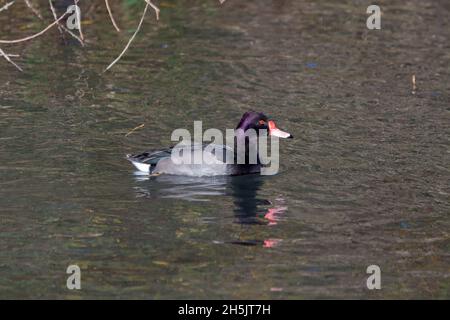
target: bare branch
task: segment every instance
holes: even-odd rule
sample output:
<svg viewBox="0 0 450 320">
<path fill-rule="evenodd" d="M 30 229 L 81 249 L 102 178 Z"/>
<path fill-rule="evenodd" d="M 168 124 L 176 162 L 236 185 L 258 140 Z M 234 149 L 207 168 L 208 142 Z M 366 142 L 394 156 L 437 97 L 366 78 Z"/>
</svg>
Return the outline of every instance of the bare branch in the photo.
<svg viewBox="0 0 450 320">
<path fill-rule="evenodd" d="M 71 31 L 68 29 L 63 25 L 61 25 L 61 28 L 68 33 L 73 37 L 79 42 L 80 42 L 81 46 L 83 46 L 84 48 L 85 45 L 83 40 Z"/>
<path fill-rule="evenodd" d="M 82 31 L 81 22 L 81 14 L 79 10 L 76 10 L 77 18 L 78 25 L 79 35 L 82 41 L 83 40 L 84 42 L 84 36 Z M 77 5 L 79 1 L 80 0 L 74 0 L 74 4 Z"/>
<path fill-rule="evenodd" d="M 144 127 L 145 125 L 144 123 L 136 127 L 131 130 L 126 134 L 125 133 L 125 137 L 129 136 L 131 134 L 135 131 L 139 129 Z"/>
<path fill-rule="evenodd" d="M 109 15 L 112 23 L 115 28 L 118 31 L 116 32 L 120 32 L 120 30 L 116 23 L 109 5 L 109 1 L 107 0 L 105 0 L 105 2 L 108 12 Z"/>
<path fill-rule="evenodd" d="M 55 25 L 67 15 L 67 12 L 62 15 L 56 20 L 41 31 L 35 34 L 24 38 L 13 40 L 0 40 L 0 43 L 12 44 L 13 43 L 18 43 L 30 40 L 35 38 L 43 34 Z"/>
<path fill-rule="evenodd" d="M 79 10 L 76 10 L 78 26 L 79 37 L 59 22 L 68 15 L 67 11 L 58 18 L 52 0 L 49 0 L 50 8 L 53 14 L 54 22 L 47 26 L 46 28 L 39 32 L 30 36 L 24 38 L 12 40 L 0 40 L 0 44 L 11 44 L 18 43 L 30 40 L 40 36 L 57 24 L 60 34 L 64 36 L 64 31 L 68 33 L 84 46 L 84 37 L 81 26 L 81 18 Z M 137 35 L 141 28 L 146 14 L 149 7 L 153 9 L 156 15 L 156 20 L 159 20 L 160 14 L 160 9 L 150 0 L 144 0 L 146 4 L 140 21 L 135 31 L 128 41 L 126 45 L 117 58 L 111 63 L 108 66 L 104 71 L 105 72 L 117 63 L 124 55 Z M 105 4 L 108 11 L 109 16 L 114 27 L 119 32 L 121 31 L 115 20 L 110 7 L 109 0 L 105 0 Z M 0 55 L 4 57 L 9 62 L 22 72 L 22 69 L 9 58 L 16 55 L 9 55 L 0 49 Z M 36 16 L 42 19 L 42 17 L 38 10 L 34 8 L 30 0 L 23 0 L 26 4 L 33 12 Z M 8 9 L 11 5 L 15 3 L 15 0 L 13 0 L 0 7 L 0 12 Z M 80 0 L 73 0 L 73 4 L 77 5 Z M 220 4 L 222 4 L 227 0 L 219 0 Z"/>
<path fill-rule="evenodd" d="M 23 72 L 22 68 L 19 66 L 14 62 L 10 59 L 11 58 L 9 57 L 14 55 L 10 55 L 6 54 L 0 47 L 0 56 L 2 56 L 10 63 L 16 67 L 19 71 Z"/>
<path fill-rule="evenodd" d="M 10 2 L 5 4 L 5 5 L 0 8 L 0 12 L 6 10 L 13 4 L 14 4 L 15 1 L 14 0 Z"/>
<path fill-rule="evenodd" d="M 52 0 L 49 0 L 50 9 L 51 9 L 55 22 L 57 19 L 57 15 L 55 9 L 53 5 Z M 62 37 L 64 37 L 62 27 L 61 29 L 61 25 L 59 22 L 57 23 L 58 29 Z"/>
<path fill-rule="evenodd" d="M 150 5 L 147 1 L 147 3 L 143 12 L 142 17 L 134 33 L 129 40 L 127 44 L 123 50 L 119 55 L 104 71 L 105 72 L 111 68 L 116 62 L 120 60 L 120 59 L 124 54 L 129 47 L 131 43 L 132 42 L 139 31 L 141 27 L 145 17 L 147 10 Z"/>
<path fill-rule="evenodd" d="M 156 20 L 159 20 L 160 9 L 155 5 L 150 1 L 152 0 L 144 0 L 146 3 L 154 9 L 156 16 Z"/>
<path fill-rule="evenodd" d="M 42 16 L 38 10 L 32 6 L 31 2 L 28 0 L 24 0 L 24 1 L 26 4 L 39 19 L 43 20 Z"/>
<path fill-rule="evenodd" d="M 66 32 L 78 41 L 81 45 L 82 46 L 84 46 L 84 43 L 82 39 L 78 37 L 78 36 L 68 29 L 62 24 L 58 22 L 58 28 L 62 36 L 64 37 L 63 34 L 63 30 Z M 53 15 L 56 22 L 57 18 L 56 11 L 53 5 L 52 0 L 49 0 L 49 4 Z"/>
</svg>

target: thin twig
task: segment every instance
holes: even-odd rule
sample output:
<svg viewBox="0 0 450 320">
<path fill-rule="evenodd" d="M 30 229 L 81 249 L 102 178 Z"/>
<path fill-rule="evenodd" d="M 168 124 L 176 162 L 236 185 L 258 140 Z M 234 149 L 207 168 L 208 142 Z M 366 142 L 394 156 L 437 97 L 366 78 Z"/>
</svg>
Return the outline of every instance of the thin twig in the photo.
<svg viewBox="0 0 450 320">
<path fill-rule="evenodd" d="M 5 4 L 5 5 L 0 8 L 0 12 L 6 10 L 13 4 L 14 4 L 15 1 L 14 0 L 10 2 Z"/>
<path fill-rule="evenodd" d="M 222 4 L 227 0 L 219 0 L 220 4 Z"/>
<path fill-rule="evenodd" d="M 78 41 L 80 42 L 81 46 L 85 47 L 84 46 L 84 41 L 71 31 L 68 29 L 63 25 L 61 25 L 61 28 L 68 33 Z"/>
<path fill-rule="evenodd" d="M 14 43 L 18 43 L 30 40 L 35 38 L 43 34 L 48 30 L 55 25 L 67 15 L 67 12 L 62 15 L 59 18 L 44 29 L 41 31 L 35 34 L 24 38 L 13 40 L 0 40 L 0 43 L 4 43 L 9 44 Z"/>
<path fill-rule="evenodd" d="M 81 45 L 82 46 L 84 46 L 84 43 L 82 39 L 80 38 L 75 34 L 64 26 L 63 24 L 59 23 L 58 24 L 58 29 L 59 29 L 62 36 L 64 37 L 63 32 L 63 30 L 69 34 L 77 40 Z M 56 22 L 57 18 L 56 11 L 53 5 L 52 0 L 49 0 L 50 7 L 55 20 Z"/>
<path fill-rule="evenodd" d="M 51 9 L 55 22 L 57 19 L 57 15 L 55 9 L 53 5 L 52 0 L 49 0 L 50 9 Z M 58 21 L 57 27 L 58 25 L 58 29 L 62 37 L 64 38 L 64 34 L 62 28 L 61 29 L 61 25 Z"/>
<path fill-rule="evenodd" d="M 156 16 L 156 20 L 159 20 L 160 9 L 155 5 L 150 1 L 152 0 L 145 0 L 146 3 L 154 9 Z"/>
<path fill-rule="evenodd" d="M 130 134 L 139 129 L 144 127 L 145 125 L 146 124 L 142 124 L 138 126 L 129 131 L 126 135 L 125 133 L 125 137 L 129 136 Z"/>
<path fill-rule="evenodd" d="M 82 31 L 81 22 L 81 15 L 80 10 L 76 10 L 77 18 L 78 25 L 79 35 L 82 41 L 83 40 L 84 42 L 84 36 Z M 80 0 L 74 0 L 74 4 L 77 5 L 79 1 Z"/>
<path fill-rule="evenodd" d="M 139 31 L 144 20 L 149 4 L 147 3 L 145 7 L 143 12 L 142 17 L 134 33 L 129 40 L 127 44 L 120 54 L 119 55 L 104 71 L 105 72 L 111 68 L 116 62 L 120 60 L 120 59 L 124 54 Z"/>
<path fill-rule="evenodd" d="M 110 16 L 110 19 L 113 25 L 117 31 L 118 32 L 120 32 L 120 30 L 116 23 L 109 5 L 109 1 L 107 0 L 105 0 L 105 2 L 109 16 Z"/>
<path fill-rule="evenodd" d="M 0 47 L 0 56 L 2 56 L 9 62 L 16 67 L 19 71 L 23 72 L 22 68 L 15 63 L 15 62 L 10 59 L 10 56 L 13 56 L 6 54 Z"/>
<path fill-rule="evenodd" d="M 24 1 L 26 4 L 39 19 L 43 20 L 43 18 L 39 11 L 35 8 L 32 5 L 29 0 L 24 0 Z"/>
</svg>

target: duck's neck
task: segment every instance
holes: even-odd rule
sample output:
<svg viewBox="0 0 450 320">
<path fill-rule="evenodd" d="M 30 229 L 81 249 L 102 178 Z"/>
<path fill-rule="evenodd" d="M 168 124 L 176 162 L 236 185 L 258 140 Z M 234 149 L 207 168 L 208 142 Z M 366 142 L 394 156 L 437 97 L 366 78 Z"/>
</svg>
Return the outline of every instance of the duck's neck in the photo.
<svg viewBox="0 0 450 320">
<path fill-rule="evenodd" d="M 244 130 L 240 128 L 235 129 L 234 148 L 234 156 L 235 164 L 255 165 L 255 164 L 259 165 L 260 163 L 258 151 L 258 137 L 254 135 L 246 135 Z M 244 163 L 242 163 L 242 160 L 238 157 L 239 153 L 243 153 L 244 159 Z M 238 160 L 241 160 L 239 163 Z M 241 147 L 244 146 L 244 148 Z"/>
</svg>

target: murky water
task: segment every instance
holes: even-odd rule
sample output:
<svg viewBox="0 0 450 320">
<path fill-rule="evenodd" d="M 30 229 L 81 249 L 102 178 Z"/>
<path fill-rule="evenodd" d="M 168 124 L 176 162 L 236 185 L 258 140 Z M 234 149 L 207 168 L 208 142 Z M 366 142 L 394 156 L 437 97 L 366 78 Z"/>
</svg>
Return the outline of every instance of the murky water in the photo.
<svg viewBox="0 0 450 320">
<path fill-rule="evenodd" d="M 117 34 L 110 24 L 102 2 L 88 10 L 83 26 L 88 43 L 84 49 L 71 40 L 64 46 L 56 30 L 25 44 L 1 47 L 7 52 L 22 54 L 14 60 L 25 69 L 22 74 L 0 59 L 0 298 L 446 298 L 450 297 L 449 239 L 450 221 L 450 62 L 449 29 L 450 7 L 447 1 L 382 1 L 382 30 L 372 32 L 365 27 L 367 1 L 229 1 L 222 7 L 215 1 L 161 1 L 161 19 L 157 24 L 150 12 L 140 33 L 123 59 L 108 72 L 101 72 L 119 54 L 140 19 L 141 9 L 125 6 L 113 8 L 123 33 Z M 281 170 L 277 176 L 190 178 L 163 176 L 149 178 L 135 173 L 123 156 L 127 153 L 168 146 L 173 128 L 192 128 L 193 120 L 203 120 L 203 127 L 234 128 L 242 113 L 250 109 L 265 112 L 296 137 L 291 141 L 281 141 Z M 0 14 L 1 38 L 9 40 L 39 31 L 46 25 L 31 15 L 24 15 L 25 6 L 17 4 Z M 73 263 L 81 266 L 82 290 L 73 292 L 66 288 L 66 268 Z M 379 264 L 382 274 L 382 289 L 371 291 L 366 288 L 366 266 Z M 416 75 L 417 93 L 412 94 L 412 74 Z M 144 127 L 126 136 L 129 131 L 143 123 Z"/>
</svg>

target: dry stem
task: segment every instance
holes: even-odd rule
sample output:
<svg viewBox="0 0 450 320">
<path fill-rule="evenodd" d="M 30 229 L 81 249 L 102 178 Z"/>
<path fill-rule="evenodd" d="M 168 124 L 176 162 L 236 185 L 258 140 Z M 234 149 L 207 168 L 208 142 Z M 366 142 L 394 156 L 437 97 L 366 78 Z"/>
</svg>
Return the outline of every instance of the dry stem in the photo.
<svg viewBox="0 0 450 320">
<path fill-rule="evenodd" d="M 120 30 L 116 23 L 109 5 L 109 1 L 107 0 L 105 0 L 105 2 L 108 12 L 109 15 L 112 23 L 115 28 L 118 31 L 116 32 L 120 32 Z"/>
<path fill-rule="evenodd" d="M 129 136 L 131 134 L 135 131 L 139 129 L 144 127 L 145 125 L 146 124 L 142 124 L 138 126 L 129 131 L 126 135 L 125 133 L 125 137 Z"/>
<path fill-rule="evenodd" d="M 12 44 L 13 43 L 18 43 L 30 40 L 35 38 L 43 34 L 55 25 L 67 15 L 67 12 L 62 15 L 56 20 L 41 31 L 35 34 L 24 38 L 12 40 L 0 40 L 0 43 Z"/>
<path fill-rule="evenodd" d="M 154 9 L 156 16 L 156 20 L 159 20 L 159 17 L 160 9 L 156 6 L 149 0 L 145 0 L 146 3 Z"/>
<path fill-rule="evenodd" d="M 81 26 L 81 20 L 80 13 L 76 10 L 78 25 L 79 37 L 69 30 L 62 24 L 60 22 L 69 12 L 65 12 L 58 19 L 53 5 L 52 0 L 49 0 L 50 7 L 55 21 L 46 27 L 46 28 L 39 32 L 30 36 L 24 38 L 12 40 L 0 40 L 0 43 L 9 44 L 19 43 L 33 39 L 40 36 L 54 26 L 57 25 L 60 32 L 63 36 L 63 30 L 68 33 L 76 39 L 84 46 L 84 37 Z M 149 0 L 144 0 L 146 3 L 141 19 L 135 31 L 122 51 L 116 59 L 111 63 L 108 66 L 104 71 L 105 72 L 108 70 L 121 59 L 140 30 L 149 6 L 155 11 L 156 16 L 156 20 L 159 20 L 160 9 Z M 119 32 L 121 32 L 115 21 L 108 0 L 104 0 L 112 23 L 115 29 Z M 0 55 L 4 57 L 9 62 L 21 71 L 22 69 L 10 59 L 11 55 L 7 55 L 4 51 L 0 49 Z M 24 0 L 26 4 L 33 12 L 37 16 L 42 19 L 39 11 L 34 8 L 29 0 Z M 9 8 L 16 1 L 14 0 L 5 4 L 4 6 L 0 8 L 0 12 Z M 74 0 L 74 4 L 77 5 L 80 0 Z M 227 0 L 219 0 L 220 4 L 222 4 Z"/>
<path fill-rule="evenodd" d="M 62 36 L 63 36 L 63 30 L 69 34 L 77 40 L 81 45 L 82 46 L 84 46 L 84 43 L 82 39 L 78 37 L 78 36 L 68 29 L 62 24 L 58 22 L 58 28 Z M 57 17 L 55 9 L 53 5 L 52 0 L 49 0 L 50 7 L 55 20 L 56 22 L 57 18 Z"/>
<path fill-rule="evenodd" d="M 0 47 L 0 56 L 2 56 L 10 63 L 16 67 L 19 71 L 23 72 L 22 68 L 15 63 L 15 62 L 10 59 L 11 58 L 9 57 L 14 55 L 10 55 L 6 54 Z"/>
<path fill-rule="evenodd" d="M 80 11 L 76 10 L 78 26 L 79 35 L 82 41 L 84 41 L 84 35 L 82 31 L 81 22 L 81 15 Z M 77 5 L 79 1 L 80 0 L 74 0 L 74 5 Z"/>
<path fill-rule="evenodd" d="M 145 17 L 149 5 L 148 1 L 144 9 L 141 20 L 140 21 L 137 28 L 134 33 L 129 40 L 127 44 L 123 50 L 119 55 L 104 71 L 105 72 L 111 68 L 116 62 L 120 60 L 120 59 L 124 54 L 139 31 L 141 27 Z"/>
<path fill-rule="evenodd" d="M 39 19 L 43 20 L 43 17 L 42 16 L 37 9 L 33 7 L 29 0 L 24 0 L 24 1 L 26 4 Z"/>
<path fill-rule="evenodd" d="M 57 15 L 55 9 L 53 5 L 52 0 L 49 0 L 50 9 L 51 9 L 55 22 L 57 19 Z M 59 22 L 57 23 L 58 29 L 62 37 L 64 37 L 62 27 L 61 29 L 61 25 Z"/>
<path fill-rule="evenodd" d="M 15 1 L 14 0 L 10 2 L 5 4 L 4 6 L 0 7 L 0 12 L 6 10 L 13 4 L 14 4 Z"/>
</svg>

